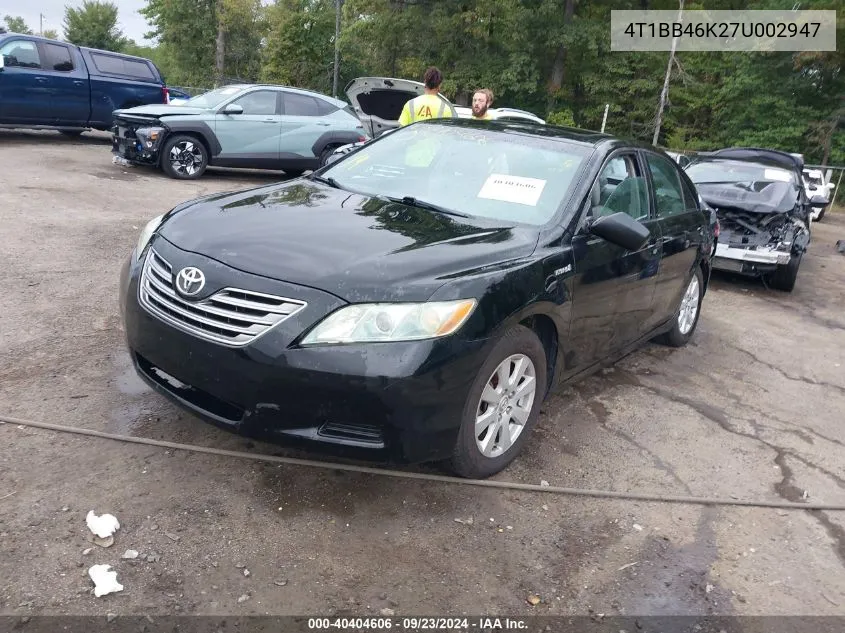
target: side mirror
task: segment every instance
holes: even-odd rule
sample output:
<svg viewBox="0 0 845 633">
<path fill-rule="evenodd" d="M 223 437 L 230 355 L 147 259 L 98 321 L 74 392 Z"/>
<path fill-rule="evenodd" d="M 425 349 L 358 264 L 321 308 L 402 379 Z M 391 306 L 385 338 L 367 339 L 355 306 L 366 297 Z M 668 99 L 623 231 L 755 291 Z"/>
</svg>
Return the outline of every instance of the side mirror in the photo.
<svg viewBox="0 0 845 633">
<path fill-rule="evenodd" d="M 227 104 L 222 111 L 223 114 L 232 115 L 236 115 L 243 114 L 244 111 L 242 106 L 237 104 Z"/>
<path fill-rule="evenodd" d="M 625 213 L 618 212 L 611 215 L 599 217 L 589 225 L 589 232 L 608 241 L 624 248 L 629 251 L 639 251 L 648 239 L 650 232 L 648 228 Z"/>
</svg>

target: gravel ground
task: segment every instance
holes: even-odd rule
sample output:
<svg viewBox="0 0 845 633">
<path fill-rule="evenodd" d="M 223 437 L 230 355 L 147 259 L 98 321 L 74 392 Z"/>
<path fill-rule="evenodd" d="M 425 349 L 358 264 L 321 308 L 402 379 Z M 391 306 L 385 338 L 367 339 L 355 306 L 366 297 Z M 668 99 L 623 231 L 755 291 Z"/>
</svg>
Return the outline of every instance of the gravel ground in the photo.
<svg viewBox="0 0 845 633">
<path fill-rule="evenodd" d="M 377 614 L 387 607 L 399 614 L 640 614 L 845 615 L 845 514 L 632 502 L 475 488 L 194 454 L 7 425 L 0 425 L 0 614 L 27 616 L 38 614 Z M 699 328 L 690 346 L 679 351 L 651 344 L 611 368 L 551 396 L 524 455 L 496 479 L 577 487 L 670 494 L 845 503 L 845 313 L 845 258 L 833 246 L 845 233 L 845 216 L 831 213 L 815 229 L 794 293 L 770 292 L 761 283 L 717 275 L 704 302 Z M 151 170 L 112 166 L 107 136 L 93 133 L 71 141 L 52 133 L 0 132 L 0 228 L 0 414 L 205 446 L 280 454 L 293 453 L 222 432 L 176 409 L 135 378 L 123 346 L 117 292 L 119 266 L 146 220 L 190 197 L 282 180 L 282 173 L 211 171 L 196 183 L 177 182 Z M 116 514 L 122 525 L 109 549 L 91 543 L 84 517 L 91 510 Z M 96 599 L 86 569 L 94 563 L 112 564 L 125 591 Z M 141 552 L 136 560 L 121 560 L 127 548 Z"/>
</svg>

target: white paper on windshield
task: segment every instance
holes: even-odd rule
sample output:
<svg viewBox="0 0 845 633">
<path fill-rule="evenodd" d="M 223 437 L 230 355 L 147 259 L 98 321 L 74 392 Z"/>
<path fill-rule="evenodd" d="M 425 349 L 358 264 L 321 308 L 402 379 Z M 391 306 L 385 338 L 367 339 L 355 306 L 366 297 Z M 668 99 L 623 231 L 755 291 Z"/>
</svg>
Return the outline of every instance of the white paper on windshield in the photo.
<svg viewBox="0 0 845 633">
<path fill-rule="evenodd" d="M 539 179 L 499 174 L 492 174 L 488 178 L 479 192 L 477 197 L 488 199 L 509 202 L 531 206 L 536 206 L 547 181 Z"/>
<path fill-rule="evenodd" d="M 764 178 L 767 180 L 773 180 L 785 182 L 791 182 L 792 179 L 790 173 L 783 170 L 775 169 L 770 169 L 766 168 L 764 174 Z"/>
</svg>

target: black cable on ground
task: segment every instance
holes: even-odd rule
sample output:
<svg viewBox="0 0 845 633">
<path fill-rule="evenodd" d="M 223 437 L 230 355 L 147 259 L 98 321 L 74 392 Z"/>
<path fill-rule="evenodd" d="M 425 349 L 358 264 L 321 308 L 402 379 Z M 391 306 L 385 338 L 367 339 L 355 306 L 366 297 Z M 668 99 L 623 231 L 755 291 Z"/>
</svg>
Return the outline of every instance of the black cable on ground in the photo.
<svg viewBox="0 0 845 633">
<path fill-rule="evenodd" d="M 0 421 L 12 425 L 24 426 L 124 442 L 206 454 L 282 464 L 362 473 L 380 476 L 510 490 L 648 502 L 717 506 L 732 506 L 810 510 L 845 511 L 845 504 L 798 503 L 785 501 L 749 500 L 622 492 L 572 488 L 490 480 L 477 480 L 426 473 L 420 473 L 286 457 L 213 448 L 109 433 L 88 429 L 0 416 Z"/>
</svg>

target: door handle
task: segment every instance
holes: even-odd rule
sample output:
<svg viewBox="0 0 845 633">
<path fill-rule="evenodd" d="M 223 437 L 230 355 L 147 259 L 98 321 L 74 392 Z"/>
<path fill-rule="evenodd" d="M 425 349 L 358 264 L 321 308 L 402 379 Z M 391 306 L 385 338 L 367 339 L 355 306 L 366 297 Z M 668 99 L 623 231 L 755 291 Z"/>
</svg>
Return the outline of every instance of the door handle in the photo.
<svg viewBox="0 0 845 633">
<path fill-rule="evenodd" d="M 35 77 L 35 80 L 40 83 L 44 83 L 47 82 L 47 78 L 43 77 Z"/>
<path fill-rule="evenodd" d="M 84 86 L 85 84 L 85 82 L 81 80 L 74 80 L 74 85 L 80 86 Z"/>
<path fill-rule="evenodd" d="M 265 119 L 261 122 L 268 123 L 277 123 L 279 122 L 274 119 L 269 118 Z"/>
</svg>

